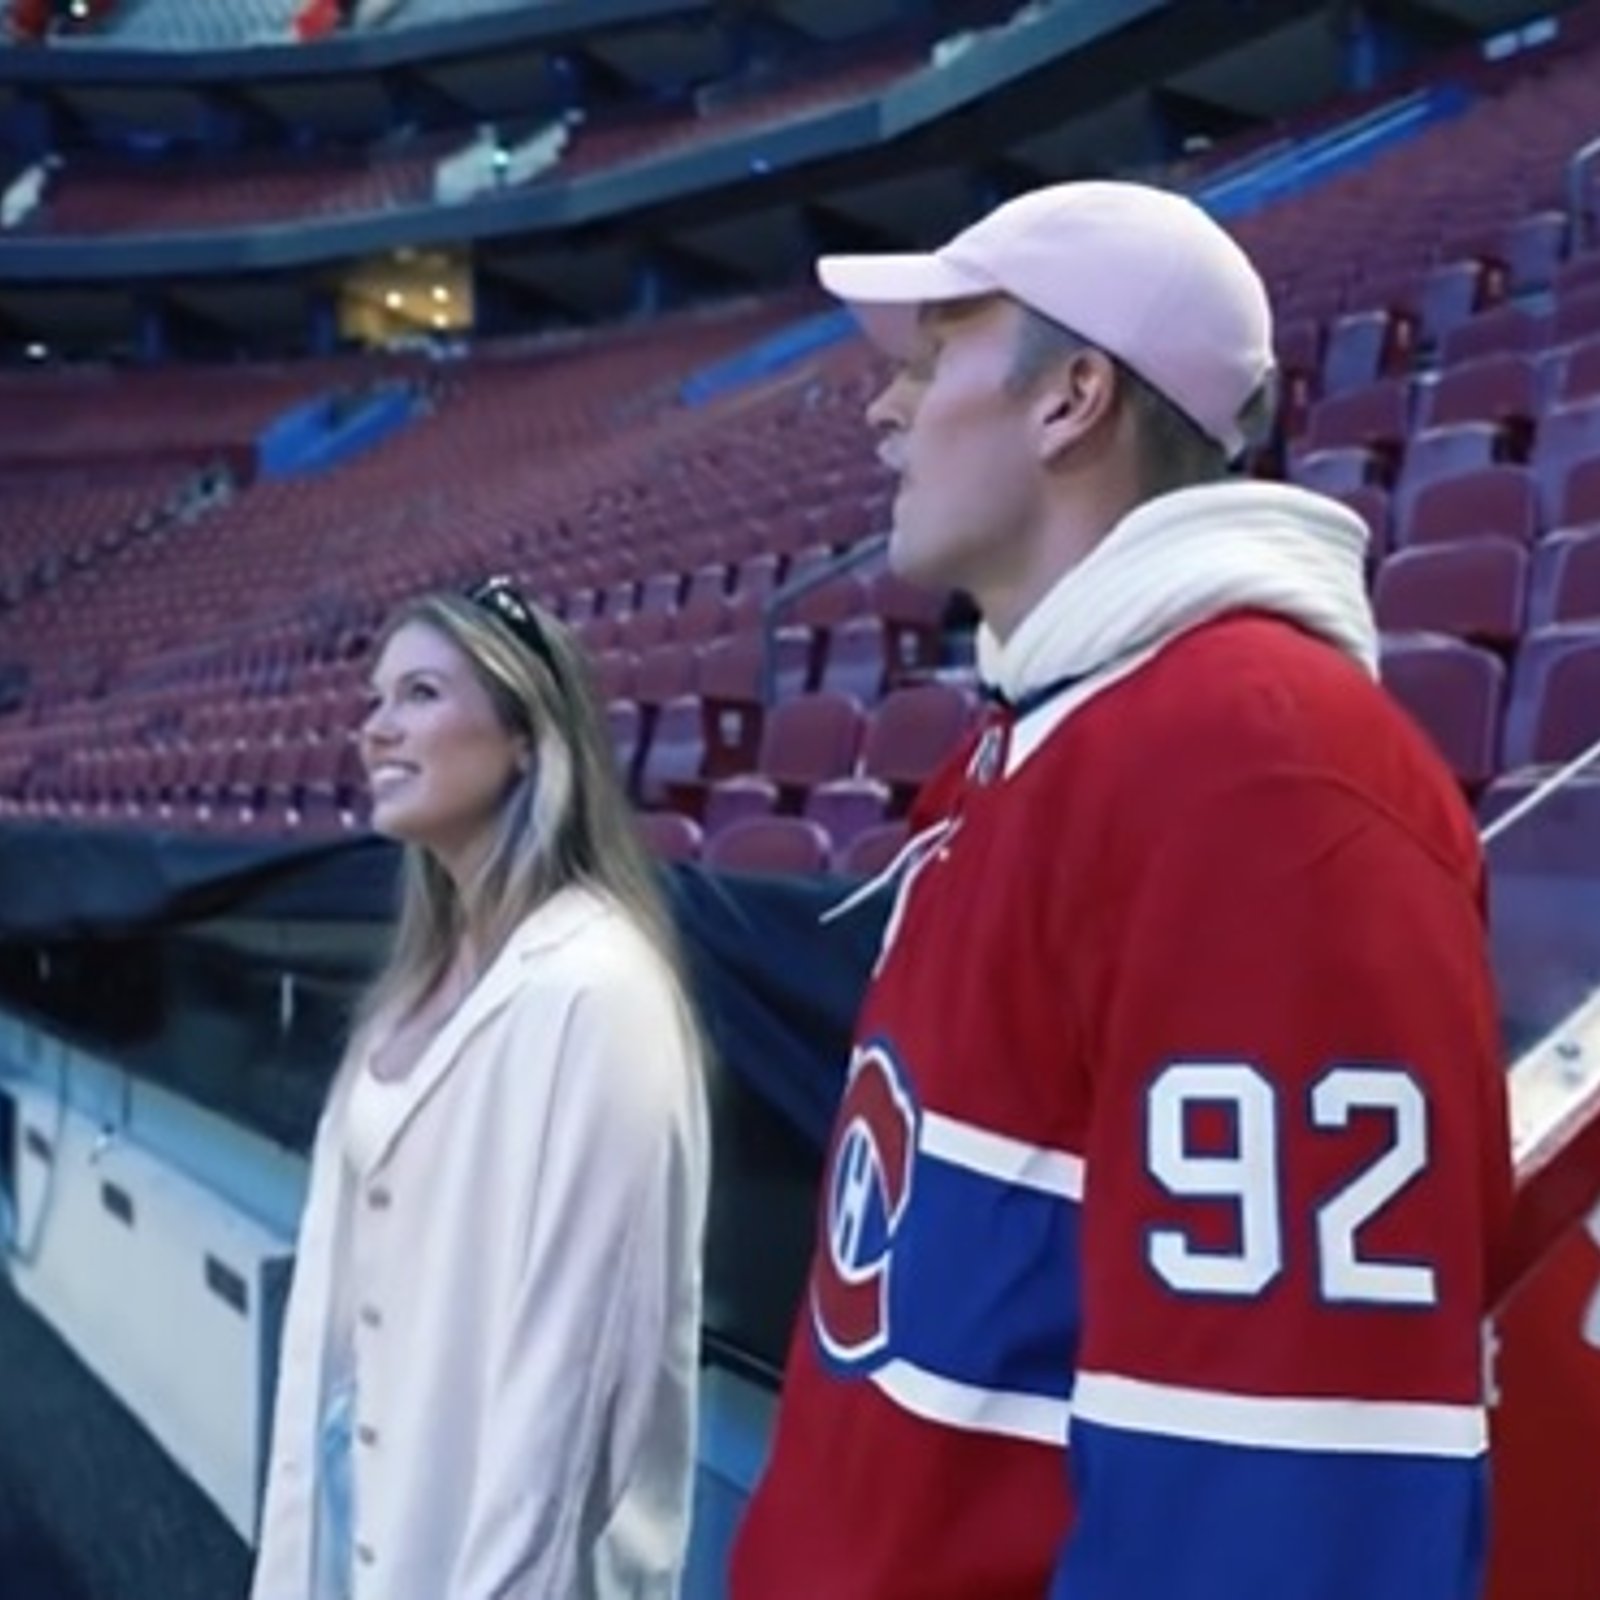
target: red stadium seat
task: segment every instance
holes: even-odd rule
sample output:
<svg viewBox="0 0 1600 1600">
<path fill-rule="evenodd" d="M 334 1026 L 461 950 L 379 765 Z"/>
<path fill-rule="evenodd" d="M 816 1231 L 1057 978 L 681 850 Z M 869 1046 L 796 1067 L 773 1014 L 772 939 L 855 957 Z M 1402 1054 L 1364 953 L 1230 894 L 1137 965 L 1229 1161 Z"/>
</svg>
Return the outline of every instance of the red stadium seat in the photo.
<svg viewBox="0 0 1600 1600">
<path fill-rule="evenodd" d="M 1391 378 L 1327 397 L 1313 407 L 1300 445 L 1306 452 L 1352 446 L 1365 447 L 1393 457 L 1399 456 L 1410 427 L 1411 387 L 1409 378 Z"/>
<path fill-rule="evenodd" d="M 1494 303 L 1503 295 L 1505 275 L 1501 269 L 1480 259 L 1449 261 L 1434 267 L 1425 279 L 1420 302 L 1420 340 L 1425 346 L 1436 347 L 1451 330 L 1464 323 L 1484 307 Z"/>
<path fill-rule="evenodd" d="M 1309 452 L 1295 457 L 1290 464 L 1290 478 L 1300 486 L 1331 495 L 1343 495 L 1365 487 L 1385 484 L 1388 480 L 1386 464 L 1379 453 L 1365 447 L 1342 447 Z"/>
<path fill-rule="evenodd" d="M 858 616 L 829 629 L 820 642 L 823 656 L 817 687 L 850 695 L 868 704 L 875 702 L 883 692 L 887 670 L 889 645 L 883 620 L 875 616 Z"/>
<path fill-rule="evenodd" d="M 887 817 L 891 800 L 891 789 L 882 780 L 870 777 L 848 777 L 826 781 L 813 788 L 806 800 L 803 814 L 826 829 L 837 851 L 843 851 L 862 833 L 883 823 Z"/>
<path fill-rule="evenodd" d="M 1388 491 L 1375 485 L 1368 485 L 1341 492 L 1333 497 L 1355 512 L 1367 526 L 1369 537 L 1367 560 L 1370 566 L 1376 566 L 1390 550 L 1392 536 L 1390 498 Z"/>
<path fill-rule="evenodd" d="M 637 780 L 640 801 L 647 806 L 664 806 L 669 798 L 669 785 L 697 782 L 703 774 L 705 755 L 701 700 L 697 695 L 681 695 L 665 702 L 658 709 L 644 749 Z"/>
<path fill-rule="evenodd" d="M 1418 427 L 1427 428 L 1474 422 L 1489 422 L 1508 428 L 1525 441 L 1540 410 L 1536 371 L 1531 357 L 1507 354 L 1485 357 L 1444 369 L 1435 382 L 1423 385 L 1419 394 Z"/>
<path fill-rule="evenodd" d="M 1416 326 L 1411 318 L 1385 310 L 1351 312 L 1336 319 L 1330 328 L 1322 365 L 1321 392 L 1328 397 L 1373 383 L 1380 378 L 1402 371 L 1413 357 Z"/>
<path fill-rule="evenodd" d="M 1428 735 L 1459 781 L 1469 790 L 1481 789 L 1500 769 L 1500 738 L 1506 674 L 1503 662 L 1491 651 L 1440 635 L 1398 635 L 1383 639 L 1381 666 L 1383 683 Z"/>
<path fill-rule="evenodd" d="M 1524 217 L 1506 229 L 1501 241 L 1508 273 L 1508 289 L 1511 294 L 1518 295 L 1550 288 L 1566 252 L 1569 229 L 1568 217 L 1564 211 L 1549 209 Z"/>
<path fill-rule="evenodd" d="M 1450 330 L 1443 340 L 1442 357 L 1446 366 L 1499 354 L 1529 354 L 1542 347 L 1547 329 L 1545 320 L 1517 306 L 1507 305 L 1485 311 Z"/>
<path fill-rule="evenodd" d="M 895 821 L 867 828 L 852 839 L 841 853 L 839 861 L 840 872 L 852 876 L 873 877 L 886 870 L 905 844 L 907 833 L 904 821 Z"/>
<path fill-rule="evenodd" d="M 1536 549 L 1530 578 L 1528 624 L 1533 628 L 1556 622 L 1600 621 L 1600 523 L 1556 530 Z"/>
<path fill-rule="evenodd" d="M 1507 708 L 1501 766 L 1508 769 L 1540 763 L 1563 762 L 1575 757 L 1600 740 L 1600 623 L 1578 622 L 1552 624 L 1527 635 L 1518 654 Z"/>
<path fill-rule="evenodd" d="M 1402 548 L 1426 543 L 1449 542 L 1485 537 L 1531 543 L 1538 535 L 1540 524 L 1538 487 L 1530 471 L 1520 466 L 1504 465 L 1473 470 L 1439 480 L 1418 491 L 1405 510 L 1398 525 L 1397 544 Z"/>
<path fill-rule="evenodd" d="M 1525 545 L 1508 539 L 1482 538 L 1450 543 L 1425 544 L 1391 554 L 1379 570 L 1374 599 L 1379 626 L 1387 633 L 1432 632 L 1497 646 L 1511 645 L 1521 633 L 1526 609 L 1529 559 Z"/>
<path fill-rule="evenodd" d="M 1575 470 L 1587 463 L 1600 461 L 1600 397 L 1558 404 L 1550 409 L 1541 422 L 1531 462 L 1539 480 L 1543 504 L 1548 515 L 1569 520 L 1564 501 L 1568 481 Z"/>
<path fill-rule="evenodd" d="M 634 676 L 633 697 L 646 707 L 660 706 L 696 691 L 698 662 L 694 647 L 684 644 L 669 643 L 656 646 L 638 657 Z"/>
<path fill-rule="evenodd" d="M 850 696 L 819 691 L 774 706 L 765 720 L 757 772 L 717 781 L 707 796 L 708 815 L 726 821 L 729 807 L 742 813 L 753 807 L 768 809 L 780 799 L 797 806 L 814 785 L 851 774 L 860 751 L 865 719 L 859 702 Z"/>
<path fill-rule="evenodd" d="M 1396 503 L 1404 510 L 1417 493 L 1431 483 L 1495 464 L 1508 458 L 1510 453 L 1505 432 L 1497 425 L 1485 421 L 1422 429 L 1411 438 L 1395 492 Z"/>
<path fill-rule="evenodd" d="M 827 871 L 831 858 L 831 843 L 825 831 L 816 823 L 805 818 L 790 816 L 751 817 L 735 823 L 707 842 L 703 857 L 708 866 L 724 871 L 756 874 L 813 875 Z"/>
<path fill-rule="evenodd" d="M 703 842 L 701 828 L 693 819 L 674 812 L 649 811 L 638 815 L 637 824 L 646 846 L 657 859 L 669 862 L 695 861 L 700 858 Z"/>
<path fill-rule="evenodd" d="M 1600 285 L 1587 285 L 1566 289 L 1557 295 L 1552 328 L 1553 342 L 1558 345 L 1570 345 L 1600 335 Z"/>
<path fill-rule="evenodd" d="M 1555 385 L 1555 398 L 1559 401 L 1574 401 L 1600 396 L 1600 336 L 1584 340 L 1561 352 L 1558 358 L 1559 372 Z"/>
<path fill-rule="evenodd" d="M 865 735 L 861 764 L 863 774 L 888 784 L 897 806 L 906 806 L 919 788 L 951 756 L 973 725 L 978 710 L 970 692 L 947 683 L 912 685 L 893 691 L 874 711 Z"/>
</svg>

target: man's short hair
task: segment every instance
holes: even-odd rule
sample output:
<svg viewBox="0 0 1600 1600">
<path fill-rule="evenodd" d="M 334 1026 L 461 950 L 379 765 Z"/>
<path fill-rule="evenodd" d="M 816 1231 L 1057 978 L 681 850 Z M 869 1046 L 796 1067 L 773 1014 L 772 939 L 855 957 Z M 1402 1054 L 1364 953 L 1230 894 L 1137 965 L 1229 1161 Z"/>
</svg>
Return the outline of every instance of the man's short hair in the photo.
<svg viewBox="0 0 1600 1600">
<path fill-rule="evenodd" d="M 1180 489 L 1222 480 L 1230 474 L 1231 463 L 1226 448 L 1211 437 L 1162 394 L 1116 357 L 1102 351 L 1116 372 L 1122 399 L 1133 415 L 1138 443 L 1138 477 L 1145 499 Z M 1098 347 L 1029 307 L 1022 306 L 1018 337 L 1006 383 L 1012 393 L 1027 393 L 1067 358 Z M 1242 432 L 1252 445 L 1261 441 L 1270 427 L 1276 404 L 1275 386 L 1269 378 L 1247 402 L 1238 420 Z"/>
</svg>

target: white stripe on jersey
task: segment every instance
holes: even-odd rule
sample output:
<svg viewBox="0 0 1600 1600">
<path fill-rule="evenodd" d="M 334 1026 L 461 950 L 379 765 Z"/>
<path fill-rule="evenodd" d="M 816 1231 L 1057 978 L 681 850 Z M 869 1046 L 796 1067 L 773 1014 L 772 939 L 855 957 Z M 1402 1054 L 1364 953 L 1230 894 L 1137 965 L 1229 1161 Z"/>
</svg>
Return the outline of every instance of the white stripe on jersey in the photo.
<svg viewBox="0 0 1600 1600">
<path fill-rule="evenodd" d="M 921 1116 L 918 1143 L 921 1152 L 951 1165 L 980 1173 L 1008 1183 L 1081 1203 L 1084 1191 L 1084 1158 L 1067 1151 L 1033 1145 L 929 1110 Z"/>
<path fill-rule="evenodd" d="M 1064 1448 L 1071 1414 L 1067 1401 L 1034 1394 L 986 1389 L 938 1375 L 907 1361 L 896 1359 L 870 1374 L 870 1381 L 898 1406 L 924 1419 L 961 1430 L 1009 1437 Z"/>
<path fill-rule="evenodd" d="M 1483 1454 L 1487 1447 L 1487 1422 L 1482 1406 L 1338 1399 L 1247 1396 L 1178 1387 L 1096 1372 L 1078 1373 L 1072 1403 L 1073 1415 L 1083 1422 L 1130 1431 L 1250 1447 L 1297 1451 L 1469 1458 Z"/>
</svg>

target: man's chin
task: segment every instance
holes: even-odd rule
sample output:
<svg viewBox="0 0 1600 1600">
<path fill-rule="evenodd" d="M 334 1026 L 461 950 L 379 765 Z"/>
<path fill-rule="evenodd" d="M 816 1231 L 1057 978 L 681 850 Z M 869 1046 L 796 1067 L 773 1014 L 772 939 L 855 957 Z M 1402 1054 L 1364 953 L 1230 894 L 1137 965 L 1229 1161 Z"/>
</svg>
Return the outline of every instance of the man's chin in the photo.
<svg viewBox="0 0 1600 1600">
<path fill-rule="evenodd" d="M 927 565 L 925 554 L 920 551 L 918 542 L 898 517 L 891 529 L 886 554 L 887 564 L 895 575 L 913 582 L 924 581 Z"/>
<path fill-rule="evenodd" d="M 891 533 L 886 555 L 888 567 L 895 576 L 915 586 L 932 591 L 941 592 L 953 587 L 948 565 L 928 549 L 926 541 L 910 535 L 898 524 Z"/>
</svg>

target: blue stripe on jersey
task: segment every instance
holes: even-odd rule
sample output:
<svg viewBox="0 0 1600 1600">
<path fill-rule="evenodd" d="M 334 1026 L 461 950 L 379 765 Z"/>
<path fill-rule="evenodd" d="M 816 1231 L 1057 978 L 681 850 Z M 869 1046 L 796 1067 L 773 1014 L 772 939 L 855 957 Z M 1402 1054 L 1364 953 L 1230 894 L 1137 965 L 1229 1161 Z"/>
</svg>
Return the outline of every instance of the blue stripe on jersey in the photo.
<svg viewBox="0 0 1600 1600">
<path fill-rule="evenodd" d="M 1066 1401 L 1071 1392 L 1078 1331 L 1078 1261 L 1080 1206 L 1066 1199 L 958 1166 L 922 1151 L 917 1157 L 910 1202 L 894 1241 L 889 1316 L 891 1353 L 946 1378 L 985 1389 L 1036 1394 Z"/>
<path fill-rule="evenodd" d="M 1487 1460 L 1246 1448 L 1115 1429 L 1075 1417 L 1069 1456 L 1079 1510 L 1078 1530 L 1070 1537 L 1049 1594 L 1051 1600 L 1358 1600 L 1479 1600 L 1483 1578 L 1487 1495 Z"/>
</svg>

